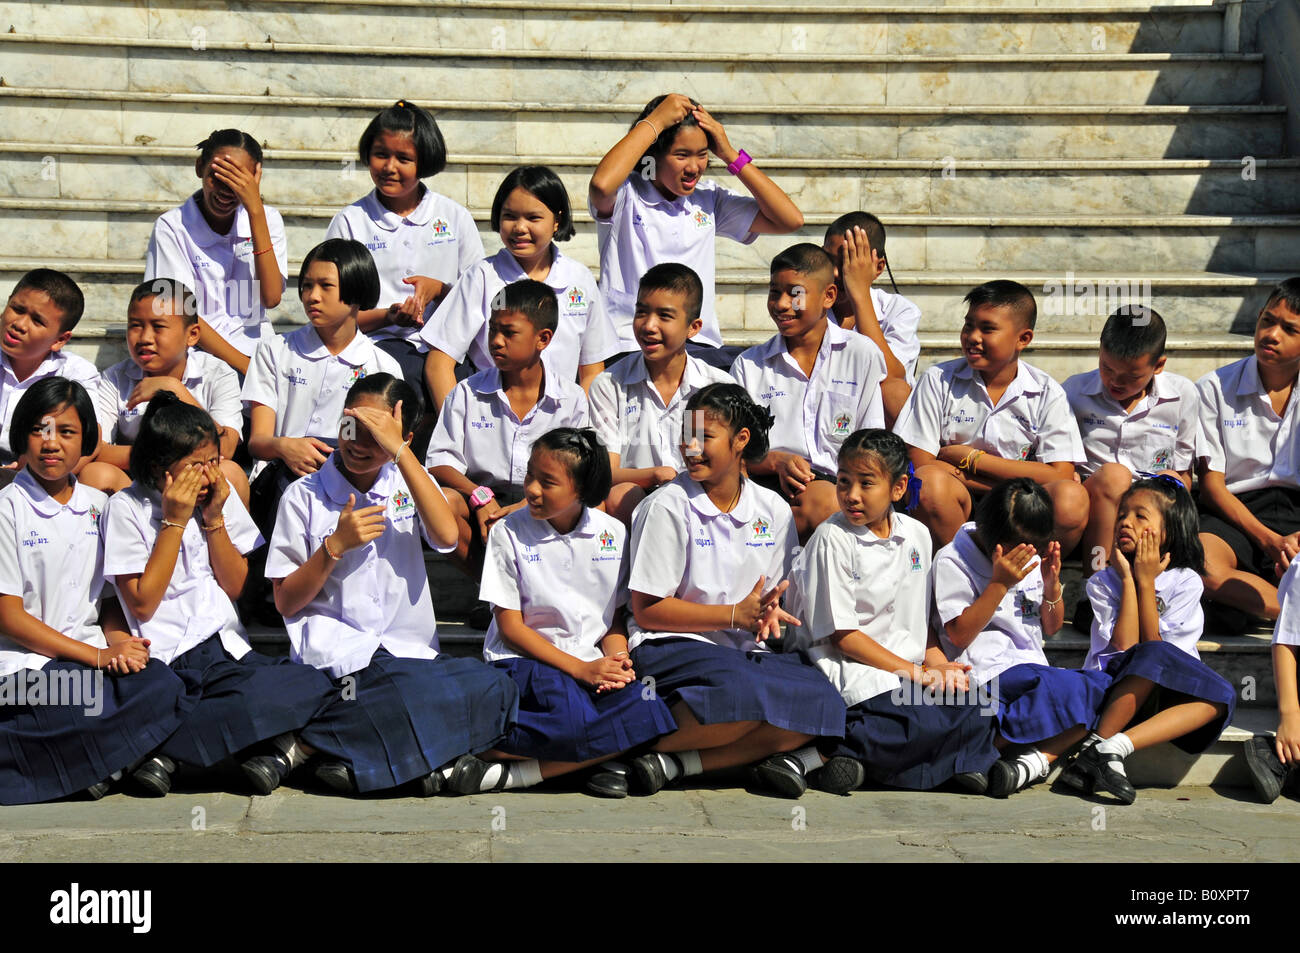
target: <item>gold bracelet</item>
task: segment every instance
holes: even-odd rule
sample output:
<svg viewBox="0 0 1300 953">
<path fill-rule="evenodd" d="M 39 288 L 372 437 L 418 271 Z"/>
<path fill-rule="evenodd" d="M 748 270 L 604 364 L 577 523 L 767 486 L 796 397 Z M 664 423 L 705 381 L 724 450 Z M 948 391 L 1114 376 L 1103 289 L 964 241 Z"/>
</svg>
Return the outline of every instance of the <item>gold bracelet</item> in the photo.
<svg viewBox="0 0 1300 953">
<path fill-rule="evenodd" d="M 331 562 L 332 561 L 338 561 L 341 557 L 341 555 L 336 555 L 333 553 L 328 545 L 328 536 L 322 540 L 322 548 Z"/>
<path fill-rule="evenodd" d="M 977 467 L 978 461 L 986 452 L 977 450 L 973 458 L 970 462 L 970 474 L 973 476 L 977 476 Z"/>
<path fill-rule="evenodd" d="M 729 629 L 734 629 L 734 616 L 735 612 L 736 604 L 733 604 L 731 608 L 731 621 L 730 619 Z"/>
<path fill-rule="evenodd" d="M 163 528 L 171 527 L 180 529 L 184 531 L 187 525 L 171 521 L 164 518 L 162 521 Z"/>
</svg>

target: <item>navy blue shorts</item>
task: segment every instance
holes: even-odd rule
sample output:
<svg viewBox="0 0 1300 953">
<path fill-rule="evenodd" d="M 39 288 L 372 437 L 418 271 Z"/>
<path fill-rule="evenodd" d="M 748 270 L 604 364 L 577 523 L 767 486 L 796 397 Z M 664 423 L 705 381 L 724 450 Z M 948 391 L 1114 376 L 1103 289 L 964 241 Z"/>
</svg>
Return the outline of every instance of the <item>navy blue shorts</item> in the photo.
<svg viewBox="0 0 1300 953">
<path fill-rule="evenodd" d="M 1168 642 L 1152 641 L 1139 643 L 1123 653 L 1112 657 L 1107 664 L 1106 673 L 1116 684 L 1125 677 L 1134 676 L 1153 681 L 1157 687 L 1133 722 L 1139 722 L 1172 705 L 1189 700 L 1198 700 L 1226 706 L 1226 715 L 1172 742 L 1181 749 L 1192 754 L 1200 753 L 1212 745 L 1230 721 L 1235 710 L 1236 694 L 1231 684 L 1201 661 Z"/>
</svg>

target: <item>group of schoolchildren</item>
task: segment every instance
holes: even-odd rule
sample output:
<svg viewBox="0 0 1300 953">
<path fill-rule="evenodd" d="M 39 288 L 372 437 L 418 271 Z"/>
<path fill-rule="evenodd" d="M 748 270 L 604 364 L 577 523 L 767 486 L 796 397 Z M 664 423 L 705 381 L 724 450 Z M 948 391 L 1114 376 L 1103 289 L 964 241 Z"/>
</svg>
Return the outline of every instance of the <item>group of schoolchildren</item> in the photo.
<svg viewBox="0 0 1300 953">
<path fill-rule="evenodd" d="M 283 220 L 261 200 L 262 150 L 247 133 L 221 129 L 198 146 L 199 191 L 155 224 L 143 280 L 126 305 L 128 359 L 102 372 L 64 350 L 85 305 L 74 281 L 47 268 L 23 276 L 0 318 L 0 442 L 6 454 L 0 525 L 0 804 L 25 803 L 114 789 L 164 796 L 178 770 L 236 763 L 253 791 L 266 795 L 298 769 L 334 793 L 461 794 L 526 787 L 576 771 L 594 796 L 648 795 L 684 777 L 749 765 L 754 784 L 787 798 L 814 787 L 844 795 L 868 782 L 923 790 L 945 785 L 1002 798 L 1044 777 L 1059 759 L 1063 786 L 1132 803 L 1125 757 L 1164 740 L 1195 753 L 1214 742 L 1234 711 L 1234 689 L 1198 659 L 1204 599 L 1277 624 L 1274 653 L 1281 717 L 1277 738 L 1255 738 L 1247 756 L 1260 795 L 1274 799 L 1300 755 L 1299 641 L 1300 459 L 1291 395 L 1300 369 L 1300 278 L 1280 284 L 1259 314 L 1254 354 L 1192 383 L 1164 370 L 1165 323 L 1151 307 L 1125 306 L 1105 322 L 1097 369 L 1060 384 L 1018 358 L 1034 337 L 1034 295 L 1015 281 L 991 280 L 967 294 L 960 357 L 917 373 L 919 309 L 875 283 L 889 268 L 880 220 L 854 211 L 832 223 L 822 245 L 796 243 L 772 260 L 767 306 L 778 333 L 735 357 L 723 347 L 715 305 L 714 239 L 790 233 L 804 224 L 796 205 L 693 99 L 674 94 L 653 99 L 591 175 L 588 201 L 599 232 L 600 280 L 556 247 L 576 232 L 564 182 L 541 165 L 512 170 L 490 209 L 504 248 L 486 257 L 470 213 L 422 183 L 446 165 L 446 147 L 431 115 L 401 100 L 367 125 L 358 147 L 376 188 L 337 214 L 297 274 L 306 324 L 276 336 L 265 319 L 288 285 Z M 424 547 L 446 555 L 480 585 L 485 664 L 440 653 Z M 1092 636 L 1082 669 L 1051 667 L 1042 642 L 1065 624 L 1061 562 L 1078 557 L 1089 580 L 1073 622 Z M 289 659 L 252 652 L 240 621 L 271 613 L 288 629 Z M 36 697 L 32 690 L 92 674 L 95 709 Z M 712 154 L 745 189 L 732 191 L 703 178 Z"/>
</svg>

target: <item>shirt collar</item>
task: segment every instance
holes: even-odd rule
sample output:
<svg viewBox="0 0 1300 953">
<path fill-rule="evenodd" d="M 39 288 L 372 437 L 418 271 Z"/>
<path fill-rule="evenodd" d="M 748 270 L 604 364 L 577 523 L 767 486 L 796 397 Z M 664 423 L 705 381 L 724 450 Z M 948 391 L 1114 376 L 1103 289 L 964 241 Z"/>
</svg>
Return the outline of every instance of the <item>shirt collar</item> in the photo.
<svg viewBox="0 0 1300 953">
<path fill-rule="evenodd" d="M 1024 361 L 1017 359 L 1017 375 L 1004 392 L 1000 403 L 1005 404 L 1022 395 L 1034 396 L 1043 393 L 1044 386 L 1037 380 Z M 978 384 L 987 396 L 987 385 L 963 357 L 961 364 L 954 373 L 954 377 L 969 380 Z"/>
<path fill-rule="evenodd" d="M 840 514 L 844 527 L 858 539 L 864 545 L 905 542 L 906 538 L 902 530 L 902 525 L 896 514 L 891 512 L 889 534 L 883 538 L 879 537 L 867 526 L 855 526 Z"/>
<path fill-rule="evenodd" d="M 187 349 L 185 368 L 181 380 L 192 391 L 194 386 L 201 384 L 204 376 L 201 366 L 203 359 L 200 355 L 202 353 L 193 348 Z M 129 380 L 142 381 L 145 377 L 144 370 L 133 360 L 129 358 L 125 361 L 125 375 Z"/>
<path fill-rule="evenodd" d="M 230 232 L 224 235 L 216 233 L 208 224 L 206 219 L 203 215 L 195 196 L 192 195 L 182 207 L 182 221 L 188 233 L 200 247 L 208 248 L 213 246 L 230 244 L 232 238 L 245 239 L 252 237 L 246 209 L 240 204 L 237 208 Z"/>
<path fill-rule="evenodd" d="M 327 499 L 340 506 L 345 506 L 350 496 L 367 499 L 365 504 L 358 502 L 355 506 L 370 505 L 384 501 L 393 495 L 396 476 L 396 469 L 391 462 L 383 466 L 370 490 L 363 494 L 353 486 L 344 474 L 338 461 L 339 453 L 330 453 L 325 464 L 320 468 L 320 486 Z"/>
<path fill-rule="evenodd" d="M 302 357 L 315 361 L 335 357 L 343 362 L 353 366 L 363 365 L 371 354 L 367 346 L 368 340 L 359 328 L 351 340 L 339 354 L 333 356 L 321 339 L 315 327 L 309 324 L 290 334 L 294 348 Z"/>
<path fill-rule="evenodd" d="M 58 368 L 63 361 L 62 350 L 49 353 L 37 368 L 26 380 L 32 382 L 48 376 L 55 376 Z M 7 355 L 0 351 L 0 368 L 2 368 L 4 377 L 16 383 L 24 383 L 18 380 Z"/>
<path fill-rule="evenodd" d="M 1149 397 L 1154 399 L 1156 403 L 1180 397 L 1177 392 L 1168 381 L 1164 373 L 1156 373 L 1152 379 Z M 1089 373 L 1087 381 L 1082 389 L 1082 393 L 1092 396 L 1102 398 L 1118 404 L 1106 389 L 1099 370 L 1095 370 Z"/>
<path fill-rule="evenodd" d="M 526 518 L 533 524 L 530 534 L 536 541 L 540 542 L 556 538 L 572 538 L 576 537 L 589 538 L 596 536 L 597 527 L 588 507 L 584 506 L 579 520 L 572 531 L 566 534 L 560 534 L 546 519 L 538 520 L 533 518 L 530 514 L 526 514 Z"/>
<path fill-rule="evenodd" d="M 976 524 L 972 521 L 962 525 L 955 536 L 953 543 L 957 553 L 963 563 L 977 576 L 991 576 L 992 566 L 990 558 L 981 551 L 975 541 L 974 534 L 976 530 Z"/>
<path fill-rule="evenodd" d="M 503 249 L 491 257 L 492 266 L 498 276 L 508 284 L 527 278 L 518 261 L 508 249 Z M 569 267 L 567 260 L 553 241 L 551 245 L 552 255 L 551 266 L 547 276 L 542 282 L 558 292 L 569 286 L 568 275 Z"/>
<path fill-rule="evenodd" d="M 73 477 L 73 493 L 67 504 L 61 504 L 45 491 L 25 467 L 13 479 L 13 484 L 18 488 L 24 498 L 37 513 L 45 517 L 54 517 L 65 508 L 77 513 L 87 512 L 91 506 L 91 502 L 79 483 Z"/>
<path fill-rule="evenodd" d="M 736 504 L 730 511 L 725 513 L 712 501 L 704 487 L 686 474 L 682 474 L 677 479 L 682 481 L 687 494 L 689 504 L 702 517 L 707 519 L 724 518 L 739 526 L 750 522 L 756 507 L 755 495 L 751 480 L 742 480 L 740 496 Z"/>
<path fill-rule="evenodd" d="M 1257 357 L 1252 355 L 1244 360 L 1241 373 L 1238 380 L 1236 391 L 1237 395 L 1249 395 L 1262 393 L 1262 385 L 1258 371 Z"/>
<path fill-rule="evenodd" d="M 497 395 L 506 407 L 510 405 L 504 394 L 503 385 L 499 369 L 492 367 L 477 373 L 470 378 L 471 386 L 476 393 L 483 395 Z M 543 361 L 544 376 L 542 390 L 543 392 L 538 404 L 549 409 L 559 406 L 559 397 L 553 393 L 548 371 Z"/>
<path fill-rule="evenodd" d="M 658 206 L 667 210 L 672 214 L 679 214 L 685 211 L 687 207 L 687 197 L 675 197 L 671 199 L 667 198 L 654 186 L 653 181 L 635 173 L 630 177 L 633 188 L 637 193 L 644 204 Z"/>
<path fill-rule="evenodd" d="M 419 204 L 409 215 L 402 216 L 386 208 L 379 199 L 377 190 L 373 190 L 363 200 L 363 206 L 366 213 L 376 225 L 388 231 L 395 231 L 404 223 L 419 226 L 427 225 L 433 219 L 433 192 L 421 183 L 423 195 Z"/>
</svg>

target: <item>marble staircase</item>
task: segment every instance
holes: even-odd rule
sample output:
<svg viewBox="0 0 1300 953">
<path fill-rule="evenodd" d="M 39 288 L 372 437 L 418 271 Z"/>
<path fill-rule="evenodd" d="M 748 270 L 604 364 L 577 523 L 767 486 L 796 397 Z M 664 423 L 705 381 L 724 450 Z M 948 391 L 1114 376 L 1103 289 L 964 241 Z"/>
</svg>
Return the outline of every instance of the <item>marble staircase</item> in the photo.
<svg viewBox="0 0 1300 953">
<path fill-rule="evenodd" d="M 400 95 L 434 108 L 449 143 L 452 163 L 431 184 L 473 210 L 490 252 L 500 246 L 486 215 L 497 182 L 515 163 L 544 162 L 561 172 L 576 203 L 579 234 L 565 251 L 596 266 L 595 230 L 584 210 L 586 181 L 600 156 L 650 96 L 673 88 L 700 98 L 793 196 L 808 220 L 800 235 L 818 242 L 825 225 L 842 211 L 861 207 L 879 213 L 889 229 L 888 253 L 901 289 L 922 306 L 923 364 L 953 355 L 963 292 L 988 276 L 1016 277 L 1040 293 L 1041 324 L 1031 358 L 1059 377 L 1092 365 L 1096 333 L 1111 305 L 1146 295 L 1170 322 L 1174 368 L 1192 377 L 1245 351 L 1248 329 L 1269 286 L 1295 270 L 1300 220 L 1300 160 L 1285 155 L 1286 104 L 1262 102 L 1265 63 L 1253 42 L 1251 2 L 862 3 L 584 2 L 580 0 L 342 3 L 91 0 L 73 3 L 0 3 L 0 97 L 0 284 L 38 263 L 60 264 L 84 282 L 91 305 L 74 346 L 102 363 L 121 356 L 121 301 L 138 276 L 152 220 L 191 192 L 193 144 L 214 128 L 235 125 L 252 131 L 266 145 L 265 197 L 286 216 L 292 266 L 321 237 L 332 213 L 370 187 L 351 150 L 369 115 Z M 764 237 L 748 247 L 719 243 L 719 310 L 729 342 L 750 343 L 771 334 L 764 307 L 767 261 L 791 239 Z M 274 318 L 283 326 L 301 320 L 295 296 L 287 295 Z"/>
</svg>

